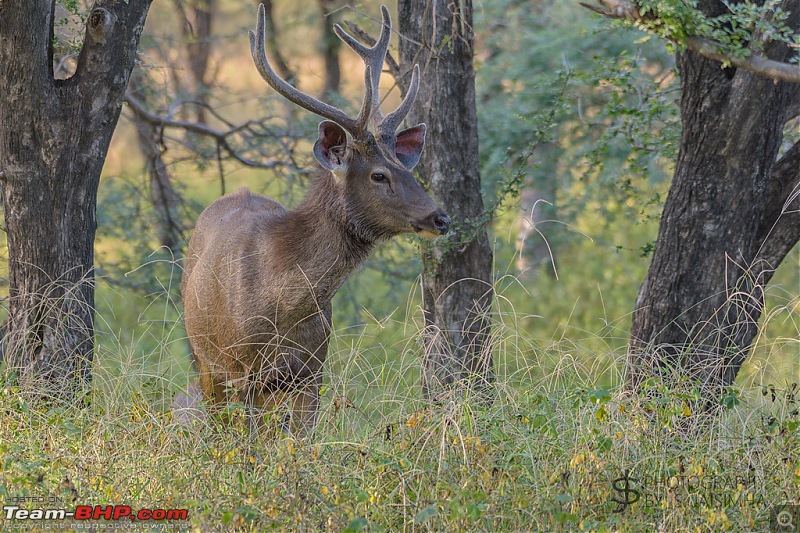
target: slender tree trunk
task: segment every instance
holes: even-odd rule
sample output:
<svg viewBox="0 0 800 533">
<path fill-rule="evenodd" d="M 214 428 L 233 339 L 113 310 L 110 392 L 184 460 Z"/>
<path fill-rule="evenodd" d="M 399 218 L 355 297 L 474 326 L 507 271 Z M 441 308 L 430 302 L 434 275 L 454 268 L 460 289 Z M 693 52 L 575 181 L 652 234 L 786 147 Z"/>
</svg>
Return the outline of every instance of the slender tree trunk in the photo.
<svg viewBox="0 0 800 533">
<path fill-rule="evenodd" d="M 333 8 L 335 4 L 335 0 L 318 0 L 320 11 L 322 15 L 323 25 L 322 51 L 325 64 L 325 82 L 322 94 L 338 93 L 341 79 L 341 74 L 339 62 L 339 54 L 341 42 L 334 32 L 333 27 L 335 22 L 333 12 Z"/>
<path fill-rule="evenodd" d="M 183 19 L 181 30 L 185 45 L 189 69 L 191 76 L 195 98 L 202 103 L 207 103 L 208 99 L 209 81 L 207 77 L 212 48 L 211 34 L 213 21 L 216 8 L 216 0 L 175 0 L 176 7 Z M 197 120 L 203 124 L 207 121 L 206 108 L 200 105 L 197 109 Z M 189 4 L 190 11 L 186 9 L 185 3 Z"/>
<path fill-rule="evenodd" d="M 705 409 L 716 406 L 721 392 L 733 382 L 754 341 L 764 303 L 764 288 L 785 256 L 800 239 L 800 203 L 797 198 L 800 181 L 800 146 L 793 146 L 779 157 L 785 123 L 800 111 L 800 86 L 770 81 L 741 70 L 721 69 L 719 63 L 689 52 L 679 54 L 677 63 L 682 83 L 681 111 L 684 130 L 672 185 L 663 213 L 653 260 L 638 297 L 633 320 L 628 385 L 637 390 L 644 380 L 654 375 L 669 380 L 688 378 L 702 387 Z M 786 47 L 774 46 L 767 51 L 771 58 L 785 60 L 791 53 Z M 704 2 L 701 8 L 719 10 L 719 2 Z M 796 28 L 800 13 L 794 13 L 789 23 Z"/>
<path fill-rule="evenodd" d="M 134 112 L 133 119 L 137 131 L 140 149 L 146 161 L 146 167 L 149 177 L 150 200 L 154 208 L 158 230 L 158 236 L 160 244 L 168 249 L 174 257 L 179 257 L 182 252 L 179 240 L 184 228 L 178 212 L 178 208 L 182 201 L 180 195 L 173 185 L 170 172 L 163 158 L 164 151 L 159 141 L 161 134 L 161 128 L 145 120 Z M 140 76 L 134 73 L 130 81 L 129 90 L 137 96 L 144 104 L 147 100 L 147 88 Z"/>
<path fill-rule="evenodd" d="M 53 0 L 6 0 L 0 4 L 0 62 L 5 70 L 0 80 L 0 165 L 9 253 L 10 314 L 3 349 L 8 368 L 17 373 L 23 384 L 45 395 L 69 397 L 90 379 L 93 345 L 94 281 L 93 260 L 96 196 L 100 173 L 121 108 L 122 97 L 134 62 L 137 45 L 150 0 L 98 0 L 88 18 L 87 32 L 75 75 L 67 80 L 54 80 L 52 50 L 54 7 Z"/>
<path fill-rule="evenodd" d="M 555 251 L 561 231 L 552 221 L 557 220 L 556 207 L 556 183 L 554 178 L 557 174 L 555 162 L 559 159 L 551 153 L 557 149 L 550 144 L 544 144 L 538 148 L 539 152 L 540 166 L 531 164 L 528 169 L 525 184 L 520 195 L 520 217 L 515 246 L 518 255 L 516 265 L 520 277 L 532 283 L 542 272 L 555 277 L 556 269 L 554 258 L 558 255 Z"/>
<path fill-rule="evenodd" d="M 423 245 L 423 291 L 427 338 L 424 360 L 423 383 L 427 396 L 437 398 L 454 384 L 467 382 L 480 394 L 489 395 L 494 376 L 491 351 L 489 314 L 493 297 L 492 278 L 493 255 L 483 223 L 484 211 L 480 183 L 473 61 L 474 45 L 471 0 L 452 3 L 448 0 L 401 0 L 399 4 L 400 20 L 400 54 L 403 71 L 409 73 L 416 62 L 422 69 L 421 87 L 416 102 L 408 116 L 411 124 L 423 122 L 428 126 L 426 146 L 419 167 L 421 177 L 442 207 L 454 221 L 452 235 Z"/>
</svg>

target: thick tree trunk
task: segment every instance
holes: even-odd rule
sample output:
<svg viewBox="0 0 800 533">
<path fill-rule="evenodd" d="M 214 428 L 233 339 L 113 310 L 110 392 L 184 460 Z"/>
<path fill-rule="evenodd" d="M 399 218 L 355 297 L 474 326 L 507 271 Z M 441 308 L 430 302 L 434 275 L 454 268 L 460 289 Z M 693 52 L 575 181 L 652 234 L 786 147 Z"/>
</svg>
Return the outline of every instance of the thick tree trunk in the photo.
<svg viewBox="0 0 800 533">
<path fill-rule="evenodd" d="M 480 185 L 473 60 L 474 44 L 471 0 L 453 3 L 448 0 L 403 0 L 399 2 L 400 22 L 400 56 L 404 72 L 410 72 L 413 65 L 418 62 L 422 70 L 421 86 L 416 102 L 408 116 L 409 124 L 424 122 L 428 127 L 427 142 L 419 167 L 421 176 L 443 208 L 454 220 L 452 236 L 423 245 L 423 294 L 427 331 L 423 376 L 424 389 L 429 397 L 437 398 L 452 385 L 466 382 L 482 395 L 489 394 L 494 377 L 491 352 L 489 315 L 493 298 L 492 277 L 493 256 L 483 221 L 484 214 Z"/>
<path fill-rule="evenodd" d="M 673 182 L 664 210 L 652 263 L 637 300 L 632 329 L 628 385 L 635 390 L 651 375 L 671 380 L 686 378 L 701 386 L 706 410 L 717 404 L 720 393 L 733 382 L 754 341 L 764 303 L 764 288 L 785 256 L 800 239 L 800 218 L 796 196 L 800 182 L 800 148 L 794 146 L 779 158 L 785 122 L 797 114 L 800 100 L 800 86 L 766 80 L 743 70 L 721 69 L 720 64 L 688 51 L 677 56 L 682 85 L 681 107 L 683 131 Z M 767 51 L 772 59 L 785 60 L 791 54 L 787 48 L 776 46 Z M 704 2 L 706 11 L 719 10 L 719 2 Z M 800 13 L 795 13 L 790 21 L 796 28 Z"/>
<path fill-rule="evenodd" d="M 11 0 L 0 3 L 0 61 L 6 73 L 0 77 L 0 166 L 9 253 L 10 313 L 3 351 L 8 368 L 18 374 L 23 385 L 45 395 L 71 397 L 79 386 L 89 381 L 92 357 L 94 292 L 93 249 L 97 185 L 109 143 L 121 109 L 121 101 L 134 62 L 137 44 L 150 2 L 146 0 L 99 0 L 89 14 L 86 38 L 75 75 L 67 80 L 54 80 L 52 58 L 54 3 L 50 0 Z"/>
</svg>

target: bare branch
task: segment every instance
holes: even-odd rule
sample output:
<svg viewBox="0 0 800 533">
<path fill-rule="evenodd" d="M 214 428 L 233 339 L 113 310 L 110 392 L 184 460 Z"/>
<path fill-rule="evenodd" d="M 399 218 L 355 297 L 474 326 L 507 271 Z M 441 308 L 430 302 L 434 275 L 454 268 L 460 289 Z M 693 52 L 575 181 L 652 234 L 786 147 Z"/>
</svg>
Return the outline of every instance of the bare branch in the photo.
<svg viewBox="0 0 800 533">
<path fill-rule="evenodd" d="M 247 166 L 261 168 L 273 168 L 286 165 L 284 161 L 276 160 L 264 163 L 250 159 L 240 154 L 230 145 L 229 140 L 232 136 L 248 130 L 252 132 L 255 127 L 263 124 L 260 122 L 248 121 L 242 124 L 236 125 L 224 130 L 219 130 L 203 123 L 172 119 L 171 117 L 163 117 L 148 110 L 140 100 L 128 92 L 125 96 L 125 101 L 138 119 L 142 120 L 162 129 L 170 128 L 179 129 L 214 139 L 220 148 L 226 152 L 230 157 Z"/>
<path fill-rule="evenodd" d="M 771 60 L 755 53 L 745 58 L 733 57 L 722 52 L 721 47 L 718 43 L 706 38 L 695 36 L 691 36 L 679 42 L 674 40 L 675 43 L 703 56 L 714 60 L 719 61 L 772 80 L 793 83 L 800 83 L 800 65 Z M 635 22 L 644 22 L 653 19 L 648 16 L 642 16 L 635 4 L 628 0 L 595 0 L 597 5 L 580 2 L 580 5 L 609 18 L 623 19 Z"/>
<path fill-rule="evenodd" d="M 580 5 L 606 17 L 613 18 L 624 18 L 637 21 L 642 19 L 637 7 L 626 0 L 595 0 L 599 5 L 588 4 L 580 1 Z"/>
<path fill-rule="evenodd" d="M 753 73 L 760 76 L 777 81 L 783 81 L 791 83 L 800 83 L 800 65 L 771 60 L 754 53 L 745 58 L 735 58 L 722 53 L 718 44 L 708 39 L 697 37 L 688 37 L 683 43 L 687 48 L 710 59 L 720 61 Z"/>
</svg>

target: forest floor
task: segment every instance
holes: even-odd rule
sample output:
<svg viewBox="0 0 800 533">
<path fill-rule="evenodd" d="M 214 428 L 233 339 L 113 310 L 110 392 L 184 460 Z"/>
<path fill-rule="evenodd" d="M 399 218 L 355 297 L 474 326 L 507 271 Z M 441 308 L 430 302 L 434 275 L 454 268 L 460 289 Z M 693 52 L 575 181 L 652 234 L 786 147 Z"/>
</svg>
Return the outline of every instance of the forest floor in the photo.
<svg viewBox="0 0 800 533">
<path fill-rule="evenodd" d="M 270 417 L 273 429 L 252 440 L 241 405 L 231 404 L 227 423 L 214 418 L 178 424 L 169 403 L 183 385 L 160 374 L 145 374 L 137 364 L 120 362 L 110 371 L 98 363 L 88 407 L 71 407 L 33 403 L 9 381 L 0 394 L 0 500 L 5 501 L 1 528 L 40 530 L 115 527 L 170 530 L 230 531 L 782 531 L 775 520 L 795 524 L 800 515 L 800 437 L 796 384 L 730 392 L 717 413 L 705 416 L 692 410 L 699 396 L 690 390 L 675 391 L 651 382 L 650 400 L 636 400 L 598 378 L 566 350 L 556 353 L 553 369 L 542 375 L 536 349 L 517 359 L 514 371 L 500 372 L 490 407 L 451 395 L 433 406 L 422 399 L 412 338 L 396 360 L 382 359 L 356 342 L 339 342 L 329 361 L 317 432 L 301 440 L 277 430 L 279 415 Z M 99 511 L 98 520 L 22 520 L 18 509 L 78 509 L 82 518 Z M 187 510 L 160 521 L 129 519 L 141 510 Z M 116 506 L 118 521 L 104 519 L 105 507 Z"/>
</svg>

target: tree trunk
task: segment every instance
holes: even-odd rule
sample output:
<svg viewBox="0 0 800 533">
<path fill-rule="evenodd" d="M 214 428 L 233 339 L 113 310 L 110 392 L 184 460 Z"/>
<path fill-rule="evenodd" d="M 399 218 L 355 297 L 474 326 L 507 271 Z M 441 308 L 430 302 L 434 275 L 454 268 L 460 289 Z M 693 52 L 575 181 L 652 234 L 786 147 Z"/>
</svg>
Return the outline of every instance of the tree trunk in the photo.
<svg viewBox="0 0 800 533">
<path fill-rule="evenodd" d="M 423 366 L 423 384 L 427 397 L 438 398 L 455 384 L 467 384 L 487 399 L 494 376 L 491 351 L 489 314 L 493 297 L 492 278 L 493 256 L 484 224 L 485 217 L 480 185 L 473 60 L 474 42 L 471 0 L 453 3 L 448 0 L 403 0 L 399 2 L 400 22 L 400 54 L 403 71 L 409 74 L 414 63 L 420 63 L 422 74 L 419 94 L 408 116 L 411 124 L 423 122 L 428 126 L 427 142 L 419 167 L 421 176 L 432 194 L 453 220 L 452 234 L 423 245 L 423 294 L 426 324 L 426 345 Z"/>
<path fill-rule="evenodd" d="M 202 104 L 207 104 L 209 95 L 208 67 L 212 49 L 211 33 L 214 16 L 216 9 L 216 0 L 188 0 L 191 15 L 187 10 L 183 0 L 175 0 L 176 7 L 183 20 L 181 26 L 181 31 L 184 41 L 189 69 L 193 84 L 192 90 L 197 100 Z M 203 123 L 207 122 L 206 108 L 202 105 L 197 108 L 197 121 Z"/>
<path fill-rule="evenodd" d="M 339 54 L 341 42 L 334 32 L 333 27 L 335 22 L 334 15 L 335 0 L 318 0 L 323 23 L 322 52 L 325 64 L 325 82 L 322 93 L 326 95 L 339 92 L 341 77 L 339 61 Z"/>
<path fill-rule="evenodd" d="M 688 378 L 701 388 L 705 410 L 715 406 L 724 388 L 732 384 L 753 343 L 764 304 L 764 288 L 785 256 L 800 239 L 800 204 L 796 198 L 800 181 L 800 149 L 797 144 L 780 156 L 785 122 L 798 114 L 800 103 L 800 86 L 770 81 L 739 69 L 722 69 L 719 63 L 689 52 L 679 54 L 677 62 L 682 84 L 681 112 L 683 131 L 674 177 L 662 217 L 653 260 L 638 297 L 632 325 L 628 386 L 637 390 L 644 380 L 654 375 L 669 381 Z M 790 56 L 789 48 L 774 45 L 767 50 L 770 58 L 784 60 Z M 720 2 L 700 2 L 707 13 L 721 9 Z M 789 22 L 795 28 L 800 17 L 796 9 Z"/>
<path fill-rule="evenodd" d="M 146 170 L 149 175 L 149 186 L 150 198 L 155 214 L 159 241 L 162 247 L 166 247 L 174 258 L 180 257 L 182 253 L 180 240 L 184 228 L 177 209 L 183 200 L 173 185 L 169 169 L 163 158 L 164 150 L 160 142 L 162 134 L 161 128 L 144 119 L 134 112 L 133 119 L 137 131 L 140 149 L 146 161 Z M 137 95 L 143 103 L 147 102 L 148 90 L 142 76 L 134 73 L 129 84 L 129 90 Z M 203 116 L 198 116 L 198 122 L 203 122 Z"/>
<path fill-rule="evenodd" d="M 41 394 L 69 398 L 90 380 L 93 345 L 94 282 L 93 247 L 96 224 L 95 214 L 97 186 L 108 146 L 121 109 L 121 102 L 134 61 L 138 40 L 150 4 L 149 0 L 98 0 L 88 17 L 87 32 L 75 75 L 67 80 L 54 80 L 52 50 L 54 7 L 53 0 L 7 0 L 0 4 L 0 60 L 5 72 L 0 81 L 0 165 L 9 255 L 10 313 L 3 351 L 9 370 L 16 372 L 23 385 Z"/>
</svg>

